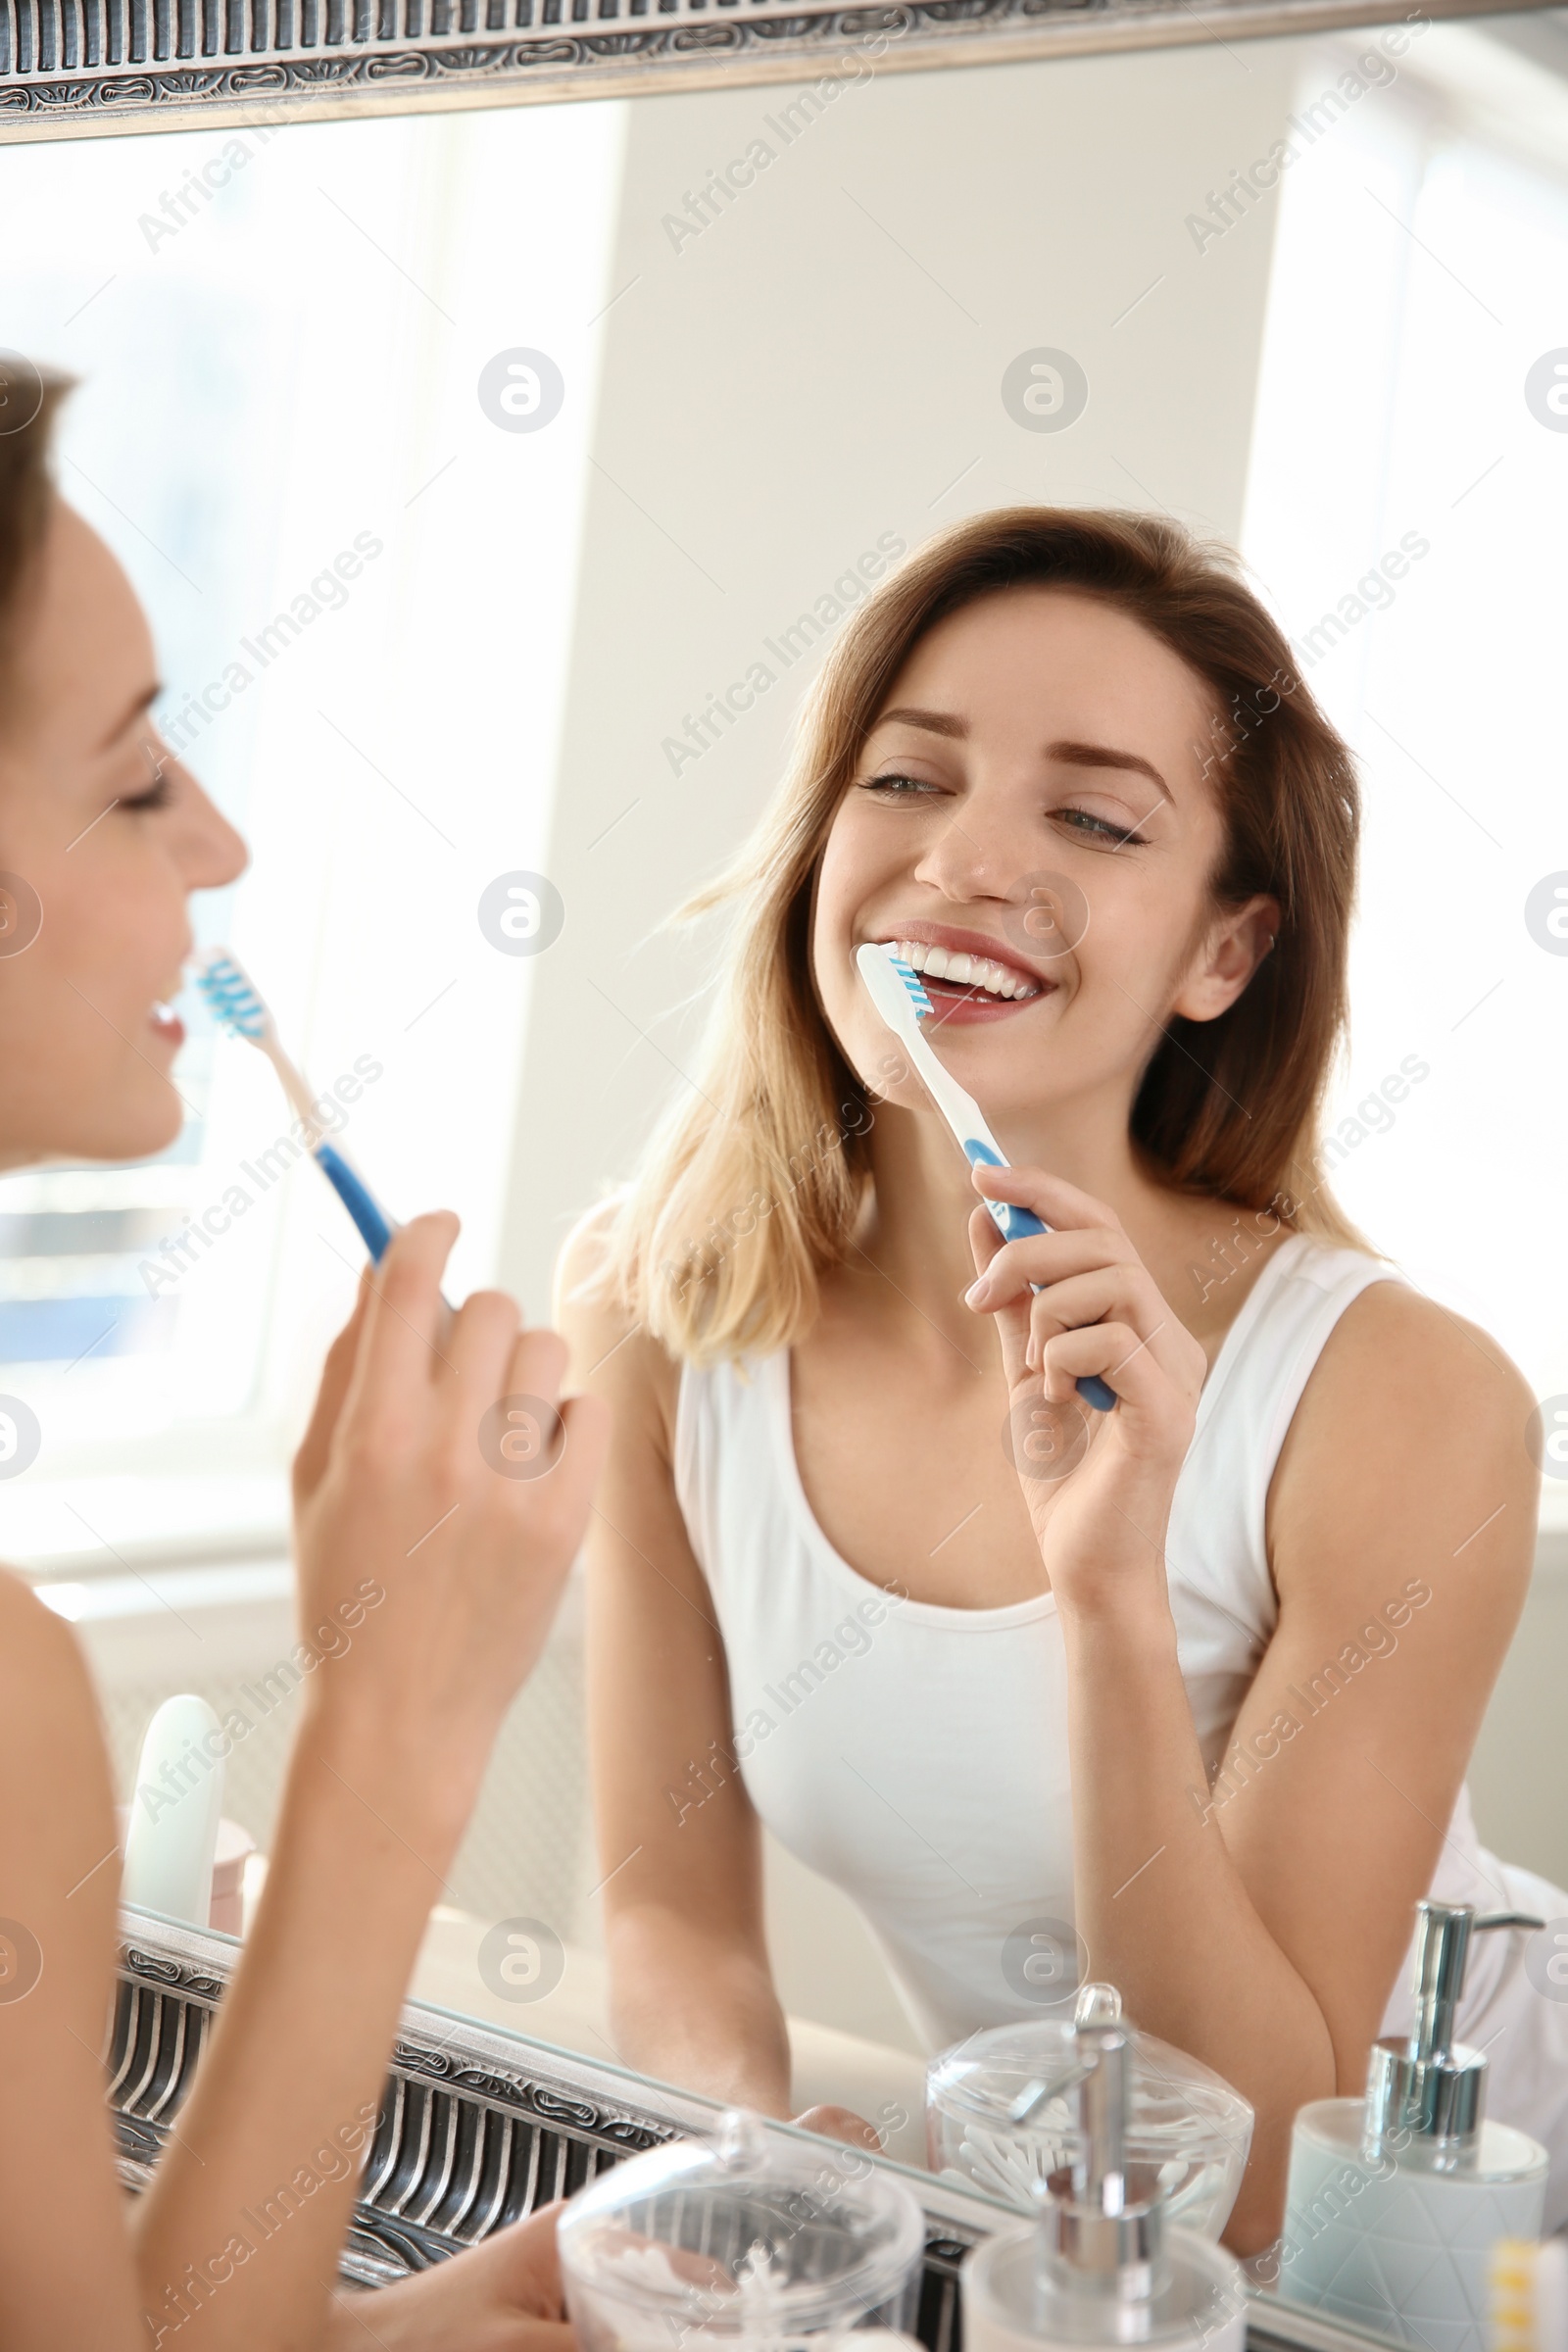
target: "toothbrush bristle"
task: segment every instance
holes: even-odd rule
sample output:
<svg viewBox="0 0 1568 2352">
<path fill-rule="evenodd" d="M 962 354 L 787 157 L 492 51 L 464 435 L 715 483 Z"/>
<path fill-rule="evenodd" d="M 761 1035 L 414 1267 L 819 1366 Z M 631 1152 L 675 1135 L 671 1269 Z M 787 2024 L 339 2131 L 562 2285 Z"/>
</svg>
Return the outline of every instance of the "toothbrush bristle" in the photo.
<svg viewBox="0 0 1568 2352">
<path fill-rule="evenodd" d="M 926 1018 L 933 1014 L 932 1004 L 920 978 L 906 961 L 888 951 L 889 962 L 902 981 L 913 1004 L 917 1017 Z"/>
<path fill-rule="evenodd" d="M 198 986 L 218 1022 L 253 1043 L 261 1041 L 268 1028 L 268 1012 L 264 1002 L 238 962 L 225 950 L 214 950 L 195 975 Z"/>
</svg>

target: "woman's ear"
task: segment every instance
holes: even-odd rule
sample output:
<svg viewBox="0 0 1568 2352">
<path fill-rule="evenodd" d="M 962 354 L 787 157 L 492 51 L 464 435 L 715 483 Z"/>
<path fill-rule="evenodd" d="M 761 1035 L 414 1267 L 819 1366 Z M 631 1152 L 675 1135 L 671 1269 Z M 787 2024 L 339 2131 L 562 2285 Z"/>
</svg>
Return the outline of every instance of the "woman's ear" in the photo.
<svg viewBox="0 0 1568 2352">
<path fill-rule="evenodd" d="M 1239 998 L 1265 957 L 1274 948 L 1282 917 L 1277 900 L 1260 894 L 1238 907 L 1223 911 L 1203 932 L 1170 1009 L 1194 1021 L 1209 1021 L 1219 1016 Z"/>
</svg>

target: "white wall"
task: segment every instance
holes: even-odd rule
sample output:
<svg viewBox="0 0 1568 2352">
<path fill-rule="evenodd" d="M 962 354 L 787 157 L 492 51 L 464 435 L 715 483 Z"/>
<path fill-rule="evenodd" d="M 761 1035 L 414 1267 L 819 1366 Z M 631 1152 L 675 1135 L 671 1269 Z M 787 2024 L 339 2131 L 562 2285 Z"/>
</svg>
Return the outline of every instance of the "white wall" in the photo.
<svg viewBox="0 0 1568 2352">
<path fill-rule="evenodd" d="M 720 743 L 674 775 L 661 746 L 886 530 L 917 542 L 958 515 L 1019 499 L 1163 507 L 1200 528 L 1240 539 L 1276 219 L 1261 207 L 1200 251 L 1185 222 L 1236 168 L 1266 152 L 1301 92 L 1326 88 L 1346 61 L 1318 43 L 1215 43 L 1186 49 L 927 75 L 886 75 L 849 89 L 787 147 L 777 131 L 794 91 L 663 99 L 632 108 L 605 355 L 550 869 L 568 906 L 565 933 L 541 967 L 526 1048 L 504 1274 L 541 1303 L 558 1239 L 579 1209 L 628 1168 L 653 1113 L 690 1066 L 709 945 L 657 933 L 661 920 L 744 839 L 778 776 L 811 658 L 791 668 Z M 1568 1589 L 1552 1555 L 1544 1566 L 1475 1759 L 1475 1798 L 1483 1833 L 1511 1857 L 1568 1879 L 1567 1759 L 1550 1737 L 1549 1680 L 1568 1632 Z M 786 1855 L 770 1854 L 770 1937 L 787 2005 L 910 2046 L 909 2033 L 858 1914 Z M 1060 437 L 1025 433 L 1003 410 L 998 385 L 1008 360 L 1040 344 L 1070 350 L 1091 379 L 1087 413 Z M 1407 137 L 1433 105 L 1413 55 L 1348 124 L 1345 154 Z M 776 158 L 701 235 L 671 238 L 665 217 L 760 134 Z M 1325 516 L 1353 538 L 1374 521 L 1311 431 L 1284 461 L 1319 482 Z M 1338 355 L 1332 415 L 1357 379 L 1358 333 L 1342 286 L 1316 313 Z"/>
<path fill-rule="evenodd" d="M 773 638 L 888 530 L 913 544 L 967 512 L 1046 498 L 1166 508 L 1233 538 L 1239 530 L 1271 240 L 1266 217 L 1200 255 L 1183 220 L 1235 161 L 1263 152 L 1279 129 L 1297 44 L 1248 44 L 1245 66 L 1221 46 L 875 79 L 848 89 L 786 148 L 772 128 L 795 93 L 770 90 L 652 100 L 631 109 L 577 612 L 550 872 L 566 899 L 566 930 L 539 967 L 521 1088 L 517 1162 L 502 1268 L 529 1301 L 543 1301 L 560 1233 L 605 1182 L 625 1172 L 652 1114 L 690 1059 L 700 953 L 653 928 L 744 839 L 778 776 L 810 657 L 789 669 L 723 740 L 673 775 L 661 742 L 760 657 Z M 1009 360 L 1040 345 L 1067 349 L 1091 380 L 1088 412 L 1059 437 L 1022 430 L 1003 409 L 998 387 Z M 759 135 L 780 152 L 728 212 L 675 250 L 662 218 Z"/>
<path fill-rule="evenodd" d="M 1166 508 L 1200 529 L 1239 536 L 1270 260 L 1272 220 L 1262 215 L 1200 253 L 1184 222 L 1233 165 L 1266 151 L 1286 113 L 1299 43 L 1247 44 L 1245 62 L 1222 46 L 878 79 L 846 89 L 786 147 L 778 132 L 794 90 L 661 99 L 631 109 L 597 424 L 550 870 L 567 905 L 566 928 L 536 973 L 502 1277 L 541 1305 L 561 1233 L 606 1183 L 626 1173 L 652 1116 L 691 1064 L 705 949 L 655 928 L 745 838 L 780 772 L 811 657 L 789 668 L 724 739 L 673 774 L 662 741 L 765 653 L 764 647 L 886 531 L 913 544 L 967 513 L 1040 499 Z M 862 1922 L 846 1899 L 775 1846 L 769 1852 L 769 1936 L 786 2008 L 910 2049 L 919 2047 Z M 999 382 L 1016 354 L 1042 345 L 1070 351 L 1091 381 L 1088 411 L 1060 436 L 1024 431 L 1002 407 Z M 702 234 L 671 240 L 663 217 L 760 135 L 776 158 Z"/>
</svg>

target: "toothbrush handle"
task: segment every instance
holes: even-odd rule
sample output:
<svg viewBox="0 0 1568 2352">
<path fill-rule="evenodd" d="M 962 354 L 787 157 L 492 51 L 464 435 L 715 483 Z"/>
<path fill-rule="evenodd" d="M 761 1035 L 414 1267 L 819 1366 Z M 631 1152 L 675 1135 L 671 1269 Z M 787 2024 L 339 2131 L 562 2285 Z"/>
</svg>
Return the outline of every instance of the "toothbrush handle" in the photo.
<svg viewBox="0 0 1568 2352">
<path fill-rule="evenodd" d="M 372 1260 L 379 1262 L 390 1241 L 393 1228 L 358 1175 L 329 1144 L 323 1143 L 317 1147 L 315 1156 L 348 1211 L 367 1246 Z"/>
</svg>

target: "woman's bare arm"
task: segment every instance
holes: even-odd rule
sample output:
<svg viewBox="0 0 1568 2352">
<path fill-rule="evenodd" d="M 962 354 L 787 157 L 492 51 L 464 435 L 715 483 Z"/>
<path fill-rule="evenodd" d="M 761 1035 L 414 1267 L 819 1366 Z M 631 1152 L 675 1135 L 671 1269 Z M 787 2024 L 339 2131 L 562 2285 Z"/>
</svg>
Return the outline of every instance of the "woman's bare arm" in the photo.
<svg viewBox="0 0 1568 2352">
<path fill-rule="evenodd" d="M 558 1278 L 556 1316 L 569 1347 L 572 1381 L 612 1404 L 613 1435 L 588 1536 L 589 1722 L 615 2034 L 625 2061 L 668 2081 L 778 2116 L 789 2114 L 790 2061 L 783 2016 L 773 1987 L 763 1934 L 760 1829 L 734 1760 L 724 1649 L 709 1591 L 675 1498 L 670 1463 L 676 1373 L 664 1352 L 599 1293 L 597 1221 L 590 1218 L 568 1240 Z"/>
<path fill-rule="evenodd" d="M 137 2216 L 138 2287 L 157 2344 L 161 2328 L 186 2352 L 314 2346 L 320 2340 L 353 2199 L 358 2157 L 376 2116 L 395 2021 L 429 1909 L 440 1893 L 505 1710 L 540 1649 L 583 1525 L 605 1432 L 601 1408 L 582 1400 L 564 1406 L 564 1451 L 549 1474 L 520 1480 L 499 1474 L 479 1441 L 499 1398 L 523 1395 L 554 1402 L 565 1350 L 552 1332 L 519 1330 L 515 1306 L 498 1293 L 479 1293 L 451 1318 L 437 1287 L 457 1221 L 425 1216 L 399 1231 L 329 1359 L 315 1418 L 294 1468 L 303 1630 L 336 1620 L 353 1628 L 351 1645 L 317 1668 L 291 1761 L 267 1891 L 179 2127 Z"/>
<path fill-rule="evenodd" d="M 1095 1973 L 1117 1982 L 1137 2022 L 1216 2067 L 1251 2100 L 1258 2116 L 1251 2162 L 1227 2235 L 1241 2252 L 1266 2244 L 1279 2230 L 1292 2118 L 1302 2101 L 1361 2089 L 1366 2056 L 1410 1936 L 1413 1903 L 1429 1885 L 1481 1715 L 1521 1608 L 1532 1549 L 1537 1481 L 1523 1440 L 1532 1399 L 1515 1370 L 1485 1337 L 1395 1285 L 1375 1285 L 1342 1317 L 1312 1376 L 1277 1471 L 1268 1521 L 1281 1618 L 1236 1724 L 1227 1774 L 1210 1790 L 1180 1671 L 1164 1575 L 1165 1522 L 1200 1376 L 1190 1343 L 1113 1222 L 1099 1228 L 1097 1270 L 1051 1282 L 1107 1211 L 1036 1173 L 987 1171 L 984 1187 L 1021 1198 L 1064 1231 L 1012 1249 L 1007 1294 L 1031 1271 L 1054 1296 L 1004 1310 L 1009 1376 L 1019 1379 L 1029 1313 L 1047 1333 L 1053 1392 L 1066 1399 L 1079 1373 L 1108 1376 L 1123 1401 L 1070 1478 L 1028 1496 L 1057 1598 L 1067 1654 L 1077 1916 Z"/>
<path fill-rule="evenodd" d="M 146 2344 L 105 2094 L 104 2055 L 114 1993 L 119 1857 L 108 1756 L 85 1664 L 72 1632 L 16 1578 L 0 1574 L 0 2339 L 10 2352 L 58 2352 L 67 2345 L 121 2352 Z"/>
</svg>

